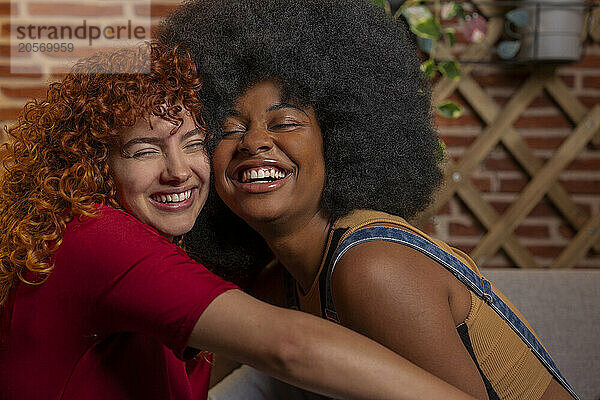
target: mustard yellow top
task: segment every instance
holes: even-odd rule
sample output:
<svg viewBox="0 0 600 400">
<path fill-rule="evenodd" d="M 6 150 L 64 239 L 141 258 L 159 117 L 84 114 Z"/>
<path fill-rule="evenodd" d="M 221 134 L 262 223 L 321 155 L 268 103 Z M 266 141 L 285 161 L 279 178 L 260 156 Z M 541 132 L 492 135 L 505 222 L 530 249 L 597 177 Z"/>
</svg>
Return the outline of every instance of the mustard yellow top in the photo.
<svg viewBox="0 0 600 400">
<path fill-rule="evenodd" d="M 471 309 L 464 323 L 467 327 L 474 354 L 482 372 L 489 381 L 501 400 L 537 400 L 542 396 L 552 380 L 552 376 L 505 321 L 486 303 L 469 290 L 471 297 Z M 415 233 L 457 258 L 480 276 L 480 271 L 472 259 L 463 252 L 427 235 L 409 224 L 402 218 L 381 212 L 369 210 L 357 210 L 341 218 L 334 223 L 331 231 L 342 228 L 347 230 L 338 243 L 331 243 L 332 239 L 330 235 L 324 254 L 328 253 L 332 245 L 337 246 L 348 236 L 355 231 L 368 225 L 389 225 Z M 305 294 L 297 287 L 300 308 L 317 316 L 321 315 L 319 287 L 319 277 L 324 268 L 325 259 L 323 259 L 318 274 L 309 291 Z M 533 332 L 529 324 L 516 308 L 495 286 L 494 291 L 519 317 Z"/>
</svg>

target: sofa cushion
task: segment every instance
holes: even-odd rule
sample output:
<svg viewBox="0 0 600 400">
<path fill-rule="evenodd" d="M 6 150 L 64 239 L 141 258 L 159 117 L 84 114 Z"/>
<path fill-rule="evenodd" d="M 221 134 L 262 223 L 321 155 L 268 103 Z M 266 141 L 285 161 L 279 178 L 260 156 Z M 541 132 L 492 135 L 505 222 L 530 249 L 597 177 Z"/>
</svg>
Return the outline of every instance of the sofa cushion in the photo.
<svg viewBox="0 0 600 400">
<path fill-rule="evenodd" d="M 600 270 L 583 270 L 579 269 L 561 270 L 537 270 L 509 268 L 511 269 L 482 269 L 483 274 L 505 294 L 526 317 L 552 356 L 562 373 L 582 400 L 600 400 Z"/>
</svg>

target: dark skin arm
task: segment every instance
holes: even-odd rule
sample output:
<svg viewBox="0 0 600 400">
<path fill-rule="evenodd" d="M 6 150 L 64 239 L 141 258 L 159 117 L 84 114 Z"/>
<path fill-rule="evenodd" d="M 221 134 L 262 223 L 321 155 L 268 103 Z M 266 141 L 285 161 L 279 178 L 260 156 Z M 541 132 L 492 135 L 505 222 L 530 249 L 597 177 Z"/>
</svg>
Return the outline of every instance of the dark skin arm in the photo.
<svg viewBox="0 0 600 400">
<path fill-rule="evenodd" d="M 467 317 L 470 307 L 470 296 L 466 288 L 441 266 L 415 250 L 405 246 L 383 241 L 372 241 L 355 246 L 347 252 L 337 264 L 332 281 L 332 289 L 336 308 L 342 324 L 382 344 L 440 378 L 479 399 L 488 399 L 484 384 L 475 364 L 465 348 L 455 328 Z"/>
</svg>

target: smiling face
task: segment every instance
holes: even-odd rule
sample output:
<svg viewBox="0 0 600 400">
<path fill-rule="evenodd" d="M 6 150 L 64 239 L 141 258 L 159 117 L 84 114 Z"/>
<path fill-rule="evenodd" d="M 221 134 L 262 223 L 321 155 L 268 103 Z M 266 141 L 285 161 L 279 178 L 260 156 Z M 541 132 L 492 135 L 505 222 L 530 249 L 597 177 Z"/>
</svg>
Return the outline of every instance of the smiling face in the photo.
<svg viewBox="0 0 600 400">
<path fill-rule="evenodd" d="M 146 120 L 141 120 L 133 127 L 122 132 L 117 141 L 111 148 L 109 158 L 109 167 L 116 186 L 117 196 L 120 205 L 142 222 L 155 228 L 163 235 L 169 238 L 187 233 L 192 227 L 207 198 L 210 178 L 210 164 L 204 148 L 205 133 L 197 127 L 187 111 L 180 126 L 155 116 L 150 117 L 152 129 Z"/>
<path fill-rule="evenodd" d="M 325 180 L 322 135 L 313 110 L 282 101 L 280 88 L 272 81 L 263 81 L 249 88 L 237 101 L 233 112 L 222 125 L 226 135 L 216 147 L 213 158 L 216 188 L 223 201 L 238 215 L 251 225 L 273 221 L 284 222 L 295 217 L 312 217 L 320 211 L 320 200 Z"/>
</svg>

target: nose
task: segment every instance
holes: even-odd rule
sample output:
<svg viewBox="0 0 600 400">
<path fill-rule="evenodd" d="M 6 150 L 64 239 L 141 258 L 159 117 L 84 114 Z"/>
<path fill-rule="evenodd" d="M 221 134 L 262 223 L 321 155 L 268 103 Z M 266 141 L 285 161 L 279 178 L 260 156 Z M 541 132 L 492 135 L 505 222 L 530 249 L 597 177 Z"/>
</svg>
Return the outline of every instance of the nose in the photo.
<svg viewBox="0 0 600 400">
<path fill-rule="evenodd" d="M 238 144 L 238 151 L 246 153 L 253 155 L 261 153 L 270 150 L 273 146 L 273 142 L 271 137 L 267 131 L 262 127 L 254 127 L 250 129 L 243 135 Z"/>
<path fill-rule="evenodd" d="M 184 183 L 191 177 L 192 173 L 191 167 L 185 154 L 181 151 L 175 151 L 165 155 L 165 162 L 161 177 L 162 183 L 175 184 L 175 185 Z"/>
</svg>

